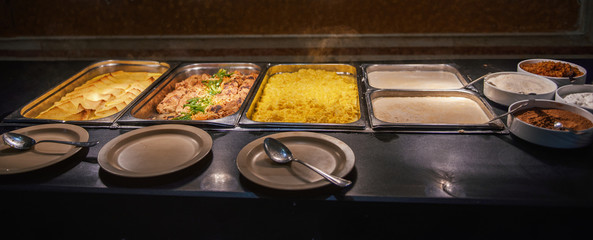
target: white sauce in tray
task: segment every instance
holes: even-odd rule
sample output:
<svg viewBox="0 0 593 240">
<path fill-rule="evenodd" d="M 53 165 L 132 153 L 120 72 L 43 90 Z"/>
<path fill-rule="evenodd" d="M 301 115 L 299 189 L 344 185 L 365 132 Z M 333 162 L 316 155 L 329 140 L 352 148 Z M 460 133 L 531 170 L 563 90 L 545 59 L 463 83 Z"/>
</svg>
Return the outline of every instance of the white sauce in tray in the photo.
<svg viewBox="0 0 593 240">
<path fill-rule="evenodd" d="M 464 87 L 456 75 L 450 72 L 442 71 L 374 71 L 368 73 L 369 84 L 373 87 L 387 89 L 456 89 Z"/>
<path fill-rule="evenodd" d="M 475 101 L 462 97 L 379 97 L 372 101 L 374 116 L 380 120 L 392 123 L 410 123 L 433 124 L 483 124 L 490 120 L 486 114 Z"/>
</svg>

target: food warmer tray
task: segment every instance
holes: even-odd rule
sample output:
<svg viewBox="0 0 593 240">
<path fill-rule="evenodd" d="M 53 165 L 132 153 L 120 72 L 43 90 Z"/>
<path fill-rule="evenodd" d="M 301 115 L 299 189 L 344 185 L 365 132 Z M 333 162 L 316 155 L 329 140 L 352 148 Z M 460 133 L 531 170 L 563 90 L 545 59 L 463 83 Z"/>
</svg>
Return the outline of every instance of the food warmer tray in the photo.
<svg viewBox="0 0 593 240">
<path fill-rule="evenodd" d="M 258 84 L 262 69 L 268 66 L 264 64 L 260 65 L 253 63 L 185 63 L 180 65 L 174 70 L 157 86 L 144 96 L 138 102 L 122 115 L 117 124 L 124 127 L 128 126 L 141 126 L 161 124 L 173 124 L 171 123 L 194 125 L 207 128 L 212 127 L 232 128 L 236 125 L 240 115 L 246 105 L 247 100 L 253 93 Z M 257 73 L 259 74 L 241 106 L 237 112 L 228 116 L 222 118 L 209 120 L 160 120 L 155 118 L 158 114 L 155 107 L 164 99 L 167 94 L 175 89 L 175 84 L 184 80 L 193 75 L 207 74 L 210 75 L 214 74 L 220 69 L 225 69 L 229 71 L 238 71 L 244 74 Z"/>
<path fill-rule="evenodd" d="M 368 77 L 369 73 L 377 71 L 391 71 L 395 72 L 400 71 L 428 72 L 447 72 L 453 74 L 459 81 L 462 86 L 466 86 L 469 82 L 462 75 L 458 69 L 460 68 L 454 64 L 443 64 L 439 63 L 429 64 L 382 64 L 377 63 L 373 64 L 360 64 L 363 71 L 363 81 L 367 90 L 368 91 L 384 89 L 396 89 L 394 88 L 382 88 L 376 87 L 371 85 Z M 428 90 L 426 89 L 413 89 L 416 90 Z"/>
<path fill-rule="evenodd" d="M 93 63 L 89 65 L 74 75 L 22 107 L 13 112 L 3 119 L 3 123 L 27 125 L 34 124 L 57 123 L 66 123 L 80 125 L 88 127 L 109 127 L 140 98 L 161 81 L 177 64 L 169 62 L 148 61 L 134 60 L 106 60 Z M 118 71 L 120 70 L 134 72 L 157 72 L 163 74 L 152 83 L 131 102 L 123 109 L 117 113 L 107 117 L 92 120 L 76 121 L 45 119 L 38 119 L 31 117 L 37 115 L 44 110 L 52 106 L 54 102 L 58 101 L 65 95 L 94 77 L 103 74 Z"/>
<path fill-rule="evenodd" d="M 342 130 L 346 129 L 357 130 L 364 130 L 367 125 L 364 102 L 363 98 L 364 94 L 364 87 L 361 81 L 361 71 L 357 65 L 328 63 L 324 64 L 300 63 L 294 63 L 290 64 L 278 64 L 269 67 L 258 86 L 257 91 L 249 100 L 247 104 L 248 107 L 244 110 L 239 121 L 238 125 L 243 128 L 260 129 L 260 128 L 285 130 L 308 129 L 325 129 Z M 265 122 L 253 121 L 251 117 L 267 83 L 270 77 L 276 74 L 296 72 L 301 69 L 305 69 L 324 70 L 341 74 L 354 76 L 357 81 L 359 108 L 359 119 L 350 123 L 298 123 L 276 122 Z"/>
<path fill-rule="evenodd" d="M 486 100 L 474 92 L 466 90 L 419 90 L 415 91 L 393 90 L 370 90 L 366 94 L 366 100 L 369 117 L 372 129 L 380 131 L 387 130 L 409 131 L 420 132 L 447 132 L 445 131 L 464 133 L 509 133 L 504 124 L 499 118 L 491 123 L 475 124 L 454 124 L 422 123 L 394 123 L 382 121 L 375 116 L 374 109 L 372 103 L 374 99 L 382 97 L 461 97 L 469 99 L 477 103 L 480 108 L 486 115 L 490 119 L 494 118 L 496 115 L 491 107 Z"/>
</svg>

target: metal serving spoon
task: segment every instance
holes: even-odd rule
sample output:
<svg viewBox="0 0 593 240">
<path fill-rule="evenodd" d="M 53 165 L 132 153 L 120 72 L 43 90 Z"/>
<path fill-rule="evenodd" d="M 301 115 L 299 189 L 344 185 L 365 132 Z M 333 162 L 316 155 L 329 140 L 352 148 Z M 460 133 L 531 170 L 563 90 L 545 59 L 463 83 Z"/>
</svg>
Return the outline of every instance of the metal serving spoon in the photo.
<svg viewBox="0 0 593 240">
<path fill-rule="evenodd" d="M 65 144 L 72 145 L 79 147 L 90 147 L 96 145 L 99 141 L 91 142 L 74 142 L 68 141 L 50 140 L 46 140 L 36 141 L 32 138 L 25 135 L 20 134 L 16 133 L 9 132 L 2 134 L 2 138 L 4 143 L 15 149 L 25 150 L 29 149 L 38 143 L 45 142 L 49 142 Z"/>
<path fill-rule="evenodd" d="M 473 80 L 463 87 L 462 89 L 469 89 L 469 87 L 481 80 L 488 76 L 489 75 L 491 74 L 489 73 L 487 74 L 482 76 L 474 80 Z M 468 78 L 469 80 L 469 76 L 468 74 Z"/>
<path fill-rule="evenodd" d="M 517 112 L 517 111 L 522 109 L 529 105 L 534 103 L 536 101 L 533 99 L 529 99 L 528 101 L 520 105 L 514 109 L 503 114 L 497 116 L 489 120 L 487 123 L 490 123 L 498 119 L 513 113 Z"/>
<path fill-rule="evenodd" d="M 300 163 L 319 174 L 334 184 L 341 187 L 345 187 L 351 184 L 352 182 L 348 180 L 335 176 L 330 175 L 315 167 L 307 163 L 294 158 L 292 154 L 288 148 L 278 140 L 271 138 L 265 138 L 264 141 L 264 149 L 267 155 L 275 162 L 284 164 L 293 161 Z"/>
<path fill-rule="evenodd" d="M 583 134 L 585 132 L 579 131 L 578 131 L 572 128 L 564 127 L 562 123 L 560 122 L 555 122 L 553 126 L 555 128 L 553 129 L 561 130 L 565 130 L 571 132 L 571 133 L 579 135 L 579 134 Z"/>
</svg>

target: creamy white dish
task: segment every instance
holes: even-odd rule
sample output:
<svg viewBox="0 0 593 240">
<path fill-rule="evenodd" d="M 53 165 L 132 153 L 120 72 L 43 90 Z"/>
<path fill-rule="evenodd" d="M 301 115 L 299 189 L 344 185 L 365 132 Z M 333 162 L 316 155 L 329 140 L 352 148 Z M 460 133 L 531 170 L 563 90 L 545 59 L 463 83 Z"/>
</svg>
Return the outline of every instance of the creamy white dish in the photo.
<svg viewBox="0 0 593 240">
<path fill-rule="evenodd" d="M 376 88 L 393 89 L 456 89 L 464 87 L 456 75 L 450 72 L 442 71 L 374 71 L 368 73 L 368 79 L 371 86 Z"/>
<path fill-rule="evenodd" d="M 530 94 L 528 93 L 543 94 L 552 92 L 555 90 L 556 86 L 542 80 L 537 77 L 525 75 L 515 74 L 503 74 L 490 78 L 486 82 L 486 83 L 496 87 L 496 88 L 507 91 L 522 94 Z"/>
<path fill-rule="evenodd" d="M 593 108 L 593 93 L 589 92 L 590 93 L 577 93 L 569 94 L 563 99 L 568 103 L 578 105 L 582 107 Z"/>
<path fill-rule="evenodd" d="M 433 124 L 481 124 L 486 123 L 489 119 L 486 114 L 476 102 L 467 98 L 461 97 L 380 97 L 372 100 L 373 111 L 376 118 L 383 121 L 393 123 L 410 123 Z"/>
</svg>

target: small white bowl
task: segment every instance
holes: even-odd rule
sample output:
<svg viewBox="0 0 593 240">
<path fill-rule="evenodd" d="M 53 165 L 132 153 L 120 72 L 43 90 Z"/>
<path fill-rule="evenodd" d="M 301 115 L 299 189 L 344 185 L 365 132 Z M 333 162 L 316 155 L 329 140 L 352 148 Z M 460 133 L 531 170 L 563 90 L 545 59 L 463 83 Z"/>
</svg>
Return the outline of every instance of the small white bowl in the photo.
<svg viewBox="0 0 593 240">
<path fill-rule="evenodd" d="M 537 99 L 546 99 L 553 100 L 557 85 L 552 81 L 540 76 L 526 73 L 516 72 L 498 72 L 487 75 L 484 79 L 484 95 L 489 99 L 501 105 L 508 106 L 515 102 L 532 98 Z M 502 87 L 493 85 L 490 81 L 492 79 L 504 75 L 508 75 L 516 78 L 508 83 L 517 83 L 520 81 L 531 81 L 532 85 L 534 82 L 547 90 L 530 96 L 528 92 L 515 91 Z"/>
<path fill-rule="evenodd" d="M 514 114 L 510 114 L 507 120 L 507 124 L 511 133 L 520 138 L 529 142 L 546 147 L 567 149 L 584 147 L 590 145 L 593 141 L 593 128 L 586 129 L 577 134 L 568 131 L 556 130 L 538 127 L 527 123 L 515 117 Z M 533 104 L 528 106 L 527 108 L 531 108 L 535 107 L 561 109 L 581 115 L 591 121 L 593 121 L 593 114 L 583 109 L 576 106 L 549 100 L 536 100 Z M 508 111 L 511 111 L 528 100 L 517 102 L 508 107 Z"/>
<path fill-rule="evenodd" d="M 528 59 L 522 61 L 517 64 L 517 71 L 544 77 L 551 80 L 555 82 L 559 87 L 562 86 L 570 84 L 584 84 L 586 81 L 586 77 L 587 73 L 586 69 L 576 64 L 564 61 L 551 59 Z M 542 61 L 548 61 L 565 63 L 569 64 L 574 67 L 578 68 L 583 74 L 583 75 L 575 77 L 573 82 L 572 83 L 568 77 L 552 77 L 540 75 L 528 72 L 521 67 L 524 64 L 532 64 L 540 62 L 544 62 Z"/>
<path fill-rule="evenodd" d="M 570 94 L 577 93 L 593 93 L 593 85 L 587 84 L 584 84 L 580 85 L 566 85 L 561 87 L 557 89 L 555 96 L 555 100 L 559 102 L 566 103 L 568 103 L 565 99 L 566 96 Z M 593 113 L 593 108 L 581 106 L 578 107 L 580 107 L 587 110 L 592 113 Z"/>
</svg>

